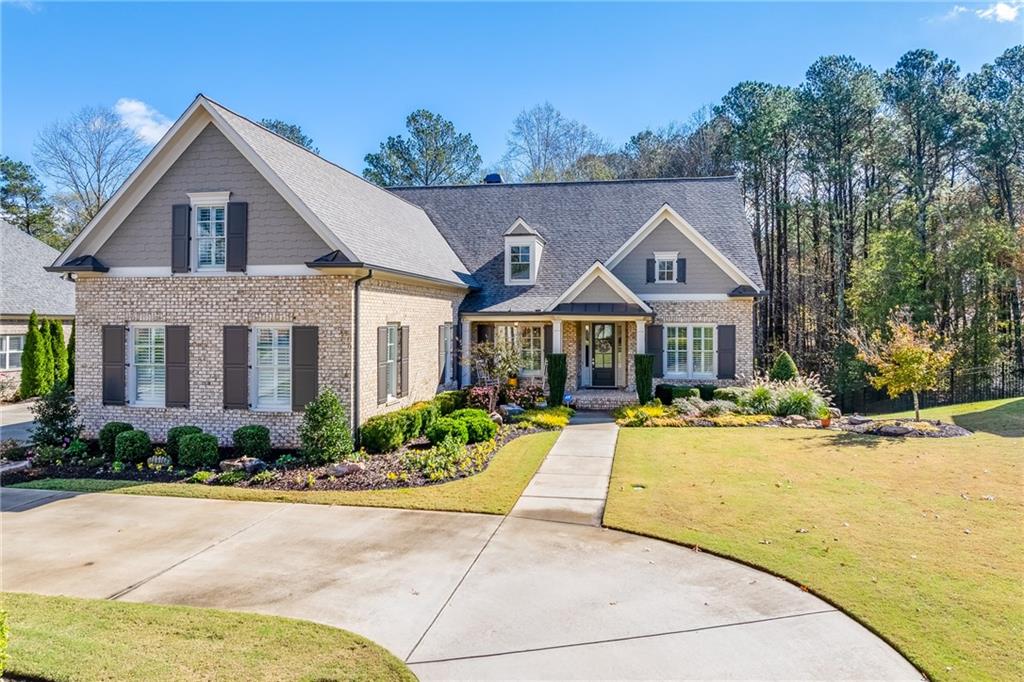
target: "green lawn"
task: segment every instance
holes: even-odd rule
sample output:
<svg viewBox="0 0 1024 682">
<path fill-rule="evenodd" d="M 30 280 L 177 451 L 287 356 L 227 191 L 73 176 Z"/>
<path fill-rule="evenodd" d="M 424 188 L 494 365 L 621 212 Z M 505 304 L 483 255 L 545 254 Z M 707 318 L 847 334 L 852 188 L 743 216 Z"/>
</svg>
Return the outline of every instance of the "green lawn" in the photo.
<svg viewBox="0 0 1024 682">
<path fill-rule="evenodd" d="M 756 565 L 795 581 L 836 604 L 886 638 L 933 679 L 1024 679 L 1024 419 L 1024 398 L 924 410 L 923 417 L 950 420 L 976 432 L 966 438 L 893 440 L 838 432 L 753 428 L 629 428 L 620 432 L 604 522 L 608 526 L 694 546 Z"/>
<path fill-rule="evenodd" d="M 161 483 L 145 483 L 88 479 L 47 479 L 11 486 L 16 487 L 87 492 L 110 492 L 122 494 L 156 495 L 197 498 L 346 505 L 504 514 L 511 509 L 559 435 L 557 430 L 526 435 L 511 441 L 498 452 L 485 471 L 463 479 L 431 486 L 364 491 L 284 491 L 215 486 L 199 484 Z"/>
<path fill-rule="evenodd" d="M 8 676 L 50 680 L 168 680 L 416 680 L 401 661 L 373 642 L 344 630 L 300 620 L 215 610 L 2 592 L 0 606 L 8 612 L 10 632 Z"/>
</svg>

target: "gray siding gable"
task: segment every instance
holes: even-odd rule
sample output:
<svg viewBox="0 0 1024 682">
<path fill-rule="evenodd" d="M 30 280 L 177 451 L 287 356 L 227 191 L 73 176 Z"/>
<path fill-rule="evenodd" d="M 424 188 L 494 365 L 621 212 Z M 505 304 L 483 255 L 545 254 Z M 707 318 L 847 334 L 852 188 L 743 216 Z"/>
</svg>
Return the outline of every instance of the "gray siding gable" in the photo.
<svg viewBox="0 0 1024 682">
<path fill-rule="evenodd" d="M 569 302 L 574 303 L 620 303 L 625 300 L 618 293 L 617 294 L 605 280 L 599 277 L 592 282 L 588 286 Z"/>
<path fill-rule="evenodd" d="M 699 248 L 666 219 L 662 222 L 624 257 L 611 271 L 642 299 L 645 294 L 726 294 L 739 285 Z M 678 252 L 678 257 L 687 259 L 687 283 L 647 283 L 646 278 L 646 260 L 654 257 L 654 252 L 674 252 Z"/>
<path fill-rule="evenodd" d="M 331 249 L 215 126 L 210 123 L 171 166 L 94 255 L 108 267 L 171 267 L 171 206 L 189 202 L 188 192 L 231 191 L 231 202 L 248 202 L 248 265 L 294 265 L 313 260 Z"/>
</svg>

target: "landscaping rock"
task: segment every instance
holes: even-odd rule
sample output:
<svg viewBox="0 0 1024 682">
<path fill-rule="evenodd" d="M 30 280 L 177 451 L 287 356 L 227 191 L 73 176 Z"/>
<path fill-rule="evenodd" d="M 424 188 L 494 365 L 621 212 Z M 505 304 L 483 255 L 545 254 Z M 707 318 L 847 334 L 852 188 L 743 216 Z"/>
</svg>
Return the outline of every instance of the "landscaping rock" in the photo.
<svg viewBox="0 0 1024 682">
<path fill-rule="evenodd" d="M 518 405 L 510 404 L 508 405 L 502 405 L 498 407 L 498 413 L 503 419 L 507 421 L 511 418 L 517 417 L 526 411 Z"/>
<path fill-rule="evenodd" d="M 842 418 L 842 413 L 840 409 L 836 407 L 829 407 L 829 412 L 832 420 L 837 420 Z"/>
<path fill-rule="evenodd" d="M 502 415 L 497 412 L 492 412 L 490 416 L 491 421 L 501 426 L 504 422 Z"/>
<path fill-rule="evenodd" d="M 868 417 L 857 415 L 853 415 L 846 418 L 847 423 L 853 426 L 858 426 L 871 423 L 873 419 Z"/>
<path fill-rule="evenodd" d="M 347 476 L 357 472 L 361 472 L 365 470 L 365 464 L 358 462 L 344 462 L 330 466 L 327 471 L 328 475 L 339 477 Z"/>
<path fill-rule="evenodd" d="M 913 429 L 909 427 L 900 425 L 883 425 L 874 432 L 881 436 L 898 437 L 905 436 L 913 432 Z"/>
<path fill-rule="evenodd" d="M 789 415 L 782 420 L 782 423 L 786 426 L 798 426 L 803 424 L 807 422 L 807 419 L 800 415 Z"/>
<path fill-rule="evenodd" d="M 241 457 L 233 459 L 225 460 L 220 462 L 219 466 L 222 472 L 238 471 L 243 470 L 250 475 L 267 469 L 267 464 L 258 458 Z"/>
<path fill-rule="evenodd" d="M 172 462 L 171 458 L 167 456 L 153 455 L 147 459 L 147 463 L 150 467 L 154 467 L 158 466 L 162 467 L 166 467 L 171 466 Z"/>
</svg>

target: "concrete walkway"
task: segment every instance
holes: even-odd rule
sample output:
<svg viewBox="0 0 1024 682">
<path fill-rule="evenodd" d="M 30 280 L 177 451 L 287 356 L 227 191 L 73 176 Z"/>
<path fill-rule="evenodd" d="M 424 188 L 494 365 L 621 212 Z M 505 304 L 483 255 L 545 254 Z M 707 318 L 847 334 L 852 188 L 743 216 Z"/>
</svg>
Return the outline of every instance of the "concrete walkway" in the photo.
<svg viewBox="0 0 1024 682">
<path fill-rule="evenodd" d="M 572 420 L 570 426 L 564 429 L 510 514 L 515 517 L 597 526 L 601 526 L 612 466 L 618 427 L 608 415 L 603 413 L 578 413 Z"/>
<path fill-rule="evenodd" d="M 133 601 L 214 607 L 303 618 L 349 629 L 378 642 L 406 661 L 420 679 L 920 679 L 915 669 L 885 643 L 829 605 L 783 581 L 735 563 L 658 541 L 587 525 L 576 518 L 565 522 L 536 521 L 524 507 L 508 516 L 98 494 L 85 495 L 1 488 L 2 589 Z M 582 423 L 565 431 L 546 463 L 548 477 L 573 473 L 571 464 L 588 457 L 582 444 L 607 440 L 614 426 Z M 571 506 L 579 486 L 587 502 L 600 502 L 597 480 L 574 486 L 566 479 L 536 478 L 526 499 L 559 501 L 551 505 Z M 575 475 L 605 477 L 604 468 Z"/>
</svg>

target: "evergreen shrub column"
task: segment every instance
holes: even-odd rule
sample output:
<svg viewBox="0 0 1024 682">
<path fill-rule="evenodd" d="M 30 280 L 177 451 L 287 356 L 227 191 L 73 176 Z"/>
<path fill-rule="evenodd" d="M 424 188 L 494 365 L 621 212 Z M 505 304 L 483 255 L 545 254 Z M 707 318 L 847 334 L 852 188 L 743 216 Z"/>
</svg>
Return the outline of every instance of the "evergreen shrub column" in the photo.
<svg viewBox="0 0 1024 682">
<path fill-rule="evenodd" d="M 635 363 L 636 389 L 637 394 L 640 404 L 646 404 L 652 400 L 653 394 L 653 368 L 654 356 L 650 354 L 636 354 L 634 358 Z"/>
<path fill-rule="evenodd" d="M 547 355 L 547 368 L 549 393 L 548 406 L 558 406 L 563 405 L 567 375 L 566 354 L 559 353 Z"/>
</svg>

